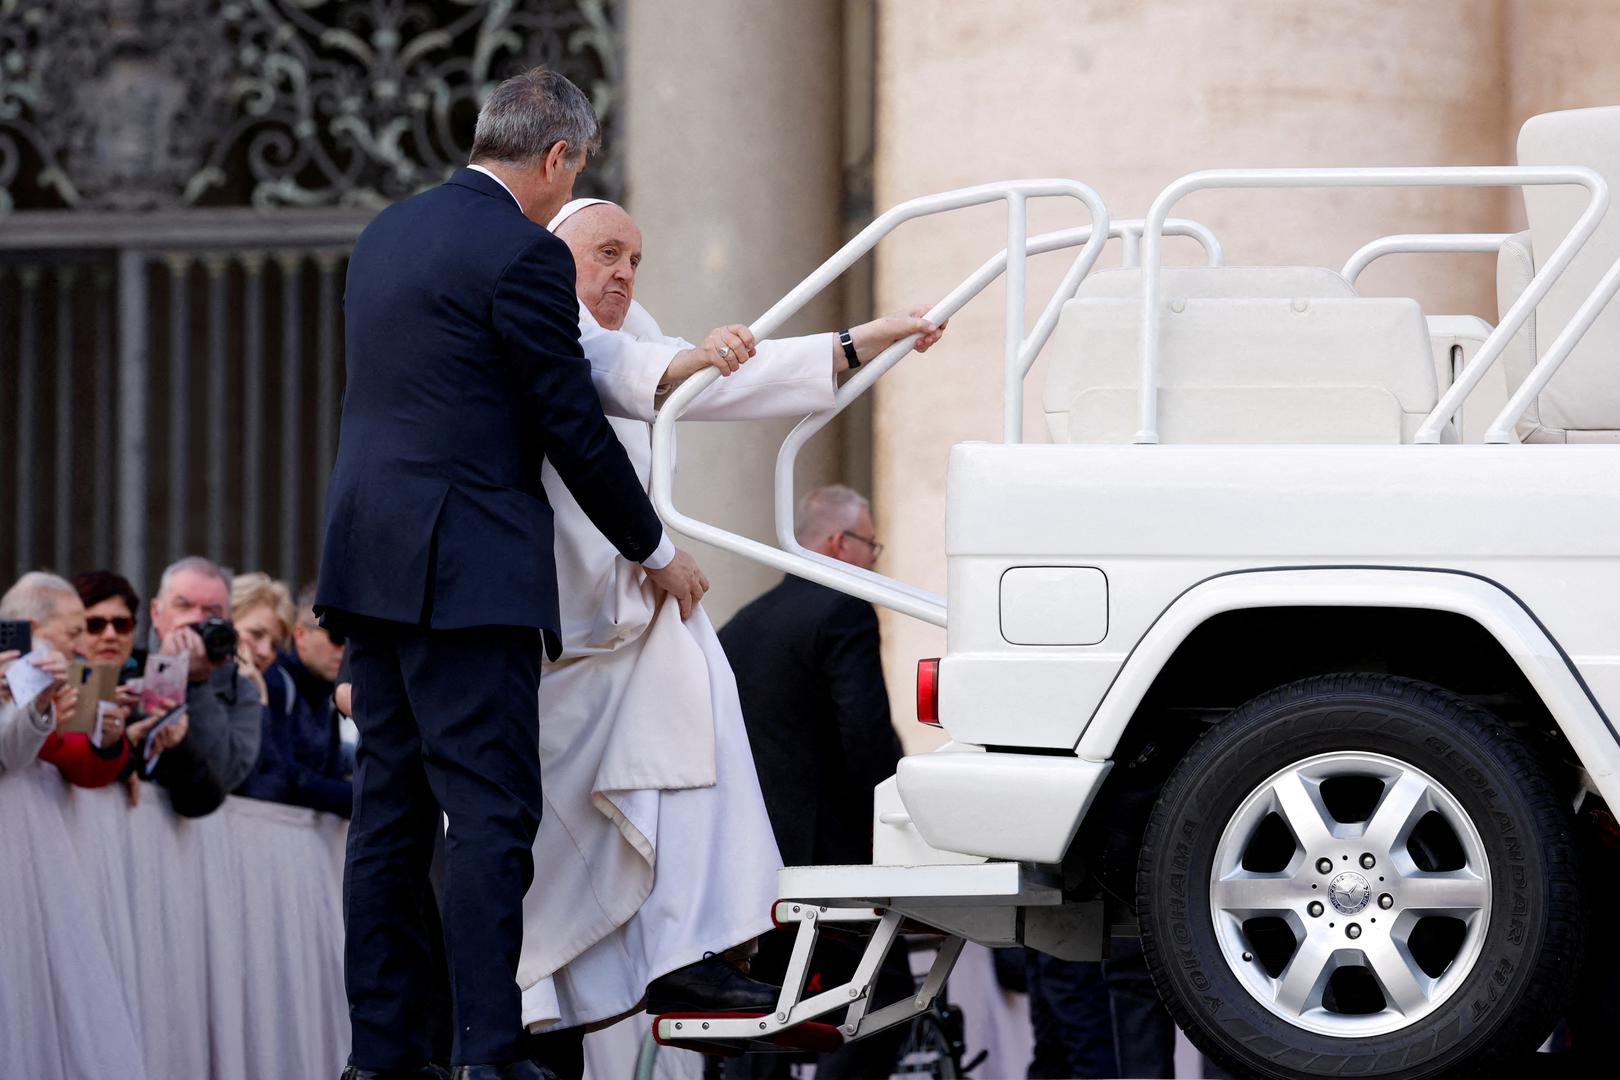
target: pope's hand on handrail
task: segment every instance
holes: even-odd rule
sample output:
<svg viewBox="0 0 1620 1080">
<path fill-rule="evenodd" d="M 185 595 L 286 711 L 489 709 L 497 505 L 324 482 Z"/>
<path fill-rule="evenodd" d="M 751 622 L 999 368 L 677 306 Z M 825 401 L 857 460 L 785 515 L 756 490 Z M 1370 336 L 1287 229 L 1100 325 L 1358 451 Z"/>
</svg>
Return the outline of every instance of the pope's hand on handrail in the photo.
<svg viewBox="0 0 1620 1080">
<path fill-rule="evenodd" d="M 675 422 L 720 373 L 711 367 L 687 379 L 669 396 L 654 422 L 650 487 L 654 505 L 671 529 L 759 562 L 942 626 L 945 621 L 944 599 L 872 572 L 800 551 L 785 551 L 692 519 L 678 510 L 673 501 Z M 899 225 L 915 218 L 1005 199 L 1020 221 L 1024 199 L 1047 196 L 1068 196 L 1087 204 L 1095 229 L 1026 343 L 1049 336 L 1060 306 L 1095 262 L 1108 235 L 1108 213 L 1099 195 L 1088 186 L 1072 180 L 1027 180 L 961 189 L 911 200 L 884 212 L 749 327 L 756 338 L 763 341 Z M 914 335 L 892 345 L 848 381 L 845 390 L 859 383 L 857 393 L 912 348 Z M 944 301 L 929 312 L 929 319 L 937 324 L 953 314 Z M 1009 288 L 1009 303 L 1022 312 L 1023 290 Z M 1007 365 L 1022 361 L 1021 355 L 1008 355 Z"/>
</svg>

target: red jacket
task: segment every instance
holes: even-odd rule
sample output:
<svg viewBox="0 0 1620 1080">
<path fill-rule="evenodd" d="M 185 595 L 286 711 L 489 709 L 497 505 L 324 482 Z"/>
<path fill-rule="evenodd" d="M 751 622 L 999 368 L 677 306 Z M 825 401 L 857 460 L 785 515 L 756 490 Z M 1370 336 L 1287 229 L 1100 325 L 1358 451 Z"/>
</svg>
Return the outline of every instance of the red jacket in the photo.
<svg viewBox="0 0 1620 1080">
<path fill-rule="evenodd" d="M 38 755 L 38 759 L 55 765 L 70 784 L 86 788 L 104 787 L 117 779 L 127 759 L 129 748 L 128 739 L 120 739 L 112 748 L 104 749 L 91 745 L 88 735 L 81 732 L 62 733 L 53 731 L 43 745 Z"/>
</svg>

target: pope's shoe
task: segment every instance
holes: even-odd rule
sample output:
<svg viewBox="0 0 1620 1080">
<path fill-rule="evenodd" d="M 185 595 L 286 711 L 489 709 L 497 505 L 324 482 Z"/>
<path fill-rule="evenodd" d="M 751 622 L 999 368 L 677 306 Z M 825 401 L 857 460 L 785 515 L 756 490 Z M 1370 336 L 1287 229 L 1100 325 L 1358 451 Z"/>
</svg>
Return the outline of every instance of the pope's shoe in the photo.
<svg viewBox="0 0 1620 1080">
<path fill-rule="evenodd" d="M 689 1012 L 769 1011 L 775 1007 L 781 988 L 748 977 L 722 956 L 712 955 L 653 980 L 648 986 L 646 1011 L 650 1013 Z"/>
</svg>

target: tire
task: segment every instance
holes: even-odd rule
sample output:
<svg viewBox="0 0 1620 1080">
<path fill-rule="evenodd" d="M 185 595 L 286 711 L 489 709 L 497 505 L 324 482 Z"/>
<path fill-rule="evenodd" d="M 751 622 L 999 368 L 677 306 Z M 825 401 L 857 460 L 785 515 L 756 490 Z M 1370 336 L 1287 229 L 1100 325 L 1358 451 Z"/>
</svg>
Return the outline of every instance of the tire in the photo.
<svg viewBox="0 0 1620 1080">
<path fill-rule="evenodd" d="M 1137 889 L 1143 947 L 1156 985 L 1177 1023 L 1204 1053 L 1239 1074 L 1264 1077 L 1481 1075 L 1514 1068 L 1553 1028 L 1575 983 L 1584 934 L 1570 820 L 1547 774 L 1524 744 L 1494 715 L 1430 684 L 1383 675 L 1343 674 L 1310 678 L 1267 693 L 1247 703 L 1197 741 L 1173 773 L 1150 815 L 1138 866 Z"/>
</svg>

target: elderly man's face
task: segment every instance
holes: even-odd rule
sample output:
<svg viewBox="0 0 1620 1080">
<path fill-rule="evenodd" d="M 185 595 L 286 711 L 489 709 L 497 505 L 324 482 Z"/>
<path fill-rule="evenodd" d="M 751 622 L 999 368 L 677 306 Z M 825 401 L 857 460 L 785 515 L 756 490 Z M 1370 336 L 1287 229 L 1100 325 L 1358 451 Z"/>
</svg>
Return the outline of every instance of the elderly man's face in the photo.
<svg viewBox="0 0 1620 1080">
<path fill-rule="evenodd" d="M 213 575 L 183 570 L 174 574 L 167 588 L 162 590 L 152 601 L 151 610 L 152 625 L 160 637 L 166 637 L 177 628 L 194 625 L 209 617 L 225 617 L 229 604 L 229 591 L 225 582 Z"/>
<path fill-rule="evenodd" d="M 642 256 L 642 233 L 623 209 L 611 204 L 598 204 L 587 207 L 571 216 L 559 229 L 559 235 L 569 245 L 576 263 L 576 292 L 602 328 L 616 331 L 622 327 L 633 295 L 634 278 Z"/>
<path fill-rule="evenodd" d="M 62 594 L 53 598 L 55 603 L 53 616 L 42 623 L 35 623 L 33 629 L 34 636 L 70 659 L 82 653 L 86 629 L 85 609 L 78 597 Z"/>
</svg>

